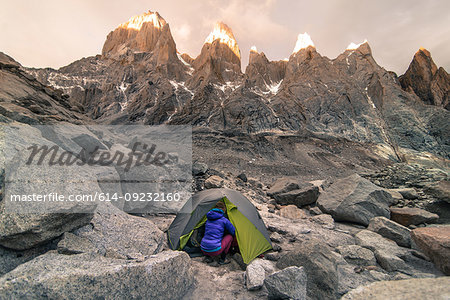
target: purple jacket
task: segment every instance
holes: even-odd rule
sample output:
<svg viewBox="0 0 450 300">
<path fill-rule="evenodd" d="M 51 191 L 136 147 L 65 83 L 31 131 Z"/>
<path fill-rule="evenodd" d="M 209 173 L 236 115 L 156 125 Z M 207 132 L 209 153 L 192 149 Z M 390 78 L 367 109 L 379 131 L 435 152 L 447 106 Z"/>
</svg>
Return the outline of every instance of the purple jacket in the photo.
<svg viewBox="0 0 450 300">
<path fill-rule="evenodd" d="M 220 209 L 214 208 L 207 213 L 207 220 L 205 224 L 205 233 L 203 238 L 201 242 L 201 249 L 206 252 L 213 252 L 217 251 L 221 249 L 221 242 L 224 235 L 226 229 L 230 234 L 235 235 L 235 228 L 228 219 L 224 217 L 224 212 Z"/>
</svg>

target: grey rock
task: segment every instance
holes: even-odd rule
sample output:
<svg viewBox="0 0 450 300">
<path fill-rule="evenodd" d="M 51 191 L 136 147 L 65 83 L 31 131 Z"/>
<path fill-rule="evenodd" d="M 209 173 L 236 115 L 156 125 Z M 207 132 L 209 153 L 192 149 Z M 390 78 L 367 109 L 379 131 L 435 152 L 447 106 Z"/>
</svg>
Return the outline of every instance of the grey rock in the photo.
<svg viewBox="0 0 450 300">
<path fill-rule="evenodd" d="M 395 189 L 387 189 L 387 190 L 391 195 L 395 202 L 398 203 L 401 199 L 402 201 L 403 197 L 401 193 L 400 193 Z"/>
<path fill-rule="evenodd" d="M 277 244 L 273 244 L 273 251 L 275 251 L 280 252 L 282 250 L 281 246 Z"/>
<path fill-rule="evenodd" d="M 0 245 L 11 249 L 22 250 L 30 249 L 41 244 L 48 242 L 64 233 L 88 224 L 92 218 L 94 214 L 72 213 L 29 214 L 7 213 L 2 213 L 0 220 Z"/>
<path fill-rule="evenodd" d="M 241 173 L 236 177 L 242 180 L 243 182 L 247 182 L 248 180 L 248 179 L 245 173 Z"/>
<path fill-rule="evenodd" d="M 417 191 L 413 188 L 401 188 L 397 189 L 393 189 L 393 191 L 395 191 L 401 194 L 403 198 L 410 200 L 413 200 L 418 198 L 418 196 Z"/>
<path fill-rule="evenodd" d="M 74 254 L 79 254 L 84 253 L 95 252 L 98 250 L 94 246 L 88 239 L 81 237 L 69 232 L 63 234 L 62 238 L 57 245 L 57 249 L 58 253 L 63 254 L 69 255 Z"/>
<path fill-rule="evenodd" d="M 263 267 L 259 264 L 254 262 L 256 261 L 254 260 L 248 265 L 247 266 L 245 274 L 246 281 L 245 279 L 247 289 L 251 291 L 261 289 L 264 283 L 265 275 L 265 271 Z"/>
<path fill-rule="evenodd" d="M 297 205 L 290 205 L 282 206 L 277 213 L 282 217 L 293 220 L 305 218 L 307 217 L 304 211 L 296 206 Z"/>
<path fill-rule="evenodd" d="M 216 175 L 212 175 L 214 176 L 210 176 L 205 182 L 204 185 L 206 189 L 217 188 L 223 187 L 224 185 L 224 179 Z"/>
<path fill-rule="evenodd" d="M 405 253 L 407 249 L 399 247 L 394 241 L 387 239 L 383 237 L 377 233 L 367 230 L 363 230 L 355 235 L 355 240 L 357 244 L 374 252 L 374 251 L 379 250 L 394 255 L 399 256 Z"/>
<path fill-rule="evenodd" d="M 439 278 L 412 279 L 391 281 L 384 281 L 372 283 L 366 286 L 359 287 L 349 292 L 340 299 L 345 300 L 362 300 L 371 299 L 375 300 L 394 299 L 409 299 L 413 300 L 430 299 L 445 299 L 450 293 L 450 277 L 441 277 Z"/>
<path fill-rule="evenodd" d="M 338 267 L 339 280 L 338 281 L 338 295 L 342 295 L 355 288 L 359 286 L 367 284 L 374 281 L 373 277 L 366 272 L 356 272 L 354 265 L 351 265 L 344 262 L 339 264 Z"/>
<path fill-rule="evenodd" d="M 327 214 L 323 214 L 315 216 L 314 216 L 310 218 L 310 220 L 321 225 L 322 225 L 322 227 L 329 229 L 333 229 L 335 228 L 335 224 L 334 220 L 331 215 Z"/>
<path fill-rule="evenodd" d="M 319 188 L 310 183 L 301 183 L 294 179 L 290 178 L 281 178 L 276 181 L 269 190 L 267 194 L 272 197 L 276 200 L 278 204 L 287 205 L 292 204 L 300 207 L 314 203 L 315 203 L 319 195 Z"/>
<path fill-rule="evenodd" d="M 391 280 L 404 280 L 411 279 L 412 277 L 403 273 L 399 272 L 395 272 L 395 274 L 396 275 L 392 276 Z M 387 280 L 389 279 L 384 279 Z"/>
<path fill-rule="evenodd" d="M 340 221 L 347 221 L 362 224 L 367 226 L 372 218 L 376 216 L 381 216 L 390 217 L 389 205 L 394 203 L 391 195 L 388 192 L 356 174 L 339 180 L 334 183 L 320 195 L 316 205 L 324 212 L 332 215 L 335 220 Z"/>
<path fill-rule="evenodd" d="M 237 264 L 238 264 L 241 269 L 241 270 L 245 271 L 247 266 L 244 262 L 242 257 L 240 253 L 235 253 L 233 256 L 234 262 L 235 260 Z"/>
<path fill-rule="evenodd" d="M 204 163 L 198 162 L 194 162 L 192 166 L 192 174 L 195 176 L 204 175 L 208 170 L 208 165 L 207 165 Z"/>
<path fill-rule="evenodd" d="M 419 208 L 411 208 L 407 207 L 401 208 L 395 208 L 390 208 L 391 216 L 391 220 L 392 220 L 404 226 L 416 225 L 424 223 L 434 222 L 440 219 L 438 215 Z"/>
<path fill-rule="evenodd" d="M 322 211 L 317 206 L 315 207 L 309 209 L 311 210 L 309 210 L 312 215 L 318 215 L 322 214 Z"/>
<path fill-rule="evenodd" d="M 430 194 L 436 198 L 442 201 L 446 201 L 446 202 L 450 203 L 450 181 L 448 180 L 442 180 L 438 182 L 437 183 L 431 184 L 425 187 L 425 190 Z"/>
<path fill-rule="evenodd" d="M 276 266 L 281 269 L 291 266 L 303 267 L 307 275 L 307 296 L 314 299 L 337 298 L 338 284 L 337 257 L 324 242 L 316 239 L 310 239 L 302 242 L 296 249 L 281 256 Z"/>
<path fill-rule="evenodd" d="M 362 266 L 371 266 L 376 265 L 376 260 L 374 255 L 372 251 L 366 248 L 362 247 L 358 245 L 347 245 L 345 246 L 338 246 L 336 249 L 343 257 L 348 263 L 357 265 Z"/>
<path fill-rule="evenodd" d="M 269 299 L 306 299 L 307 289 L 307 276 L 305 271 L 303 267 L 291 266 L 270 275 L 265 279 L 264 283 L 268 291 L 268 295 Z"/>
<path fill-rule="evenodd" d="M 273 232 L 270 236 L 270 238 L 273 242 L 280 243 L 282 240 L 282 236 L 277 232 Z"/>
<path fill-rule="evenodd" d="M 411 238 L 409 229 L 399 224 L 384 217 L 376 217 L 371 219 L 369 225 L 367 229 L 375 232 L 381 235 L 386 238 L 390 239 L 396 242 L 399 246 L 406 247 L 411 247 Z"/>
<path fill-rule="evenodd" d="M 112 250 L 125 257 L 131 253 L 140 253 L 147 256 L 158 253 L 161 249 L 164 239 L 164 234 L 154 223 L 147 219 L 140 217 L 130 215 L 125 213 L 106 201 L 99 205 L 90 224 L 78 229 L 73 232 L 77 236 L 88 240 L 100 254 L 105 255 L 108 249 Z"/>
<path fill-rule="evenodd" d="M 268 252 L 270 253 L 266 253 L 264 257 L 265 257 L 265 259 L 272 261 L 278 261 L 280 257 L 280 253 L 278 252 Z"/>
<path fill-rule="evenodd" d="M 296 180 L 292 178 L 279 178 L 273 183 L 267 193 L 269 196 L 273 196 L 279 194 L 286 193 L 296 189 L 300 188 L 299 182 Z"/>
<path fill-rule="evenodd" d="M 44 244 L 44 245 L 34 247 L 34 248 L 27 250 L 20 251 L 8 249 L 0 247 L 0 276 L 1 276 L 9 272 L 21 264 L 31 260 L 36 257 L 54 248 L 53 245 Z"/>
<path fill-rule="evenodd" d="M 5 299 L 30 298 L 37 299 L 80 299 L 109 297 L 119 299 L 177 299 L 183 297 L 193 283 L 194 278 L 188 255 L 182 252 L 166 251 L 141 262 L 127 261 L 107 258 L 93 254 L 63 255 L 53 252 L 49 252 L 21 265 L 4 276 L 0 278 L 0 298 Z"/>
<path fill-rule="evenodd" d="M 381 272 L 374 270 L 369 270 L 369 273 L 372 278 L 376 281 L 385 281 L 390 279 L 390 277 L 389 275 L 382 272 Z M 407 279 L 411 278 L 407 275 L 402 273 L 397 273 L 400 274 L 401 274 L 405 276 L 406 277 L 401 279 Z M 394 280 L 398 280 L 396 279 L 391 279 Z"/>
<path fill-rule="evenodd" d="M 376 250 L 374 254 L 378 262 L 382 268 L 389 272 L 396 271 L 405 270 L 407 267 L 406 263 L 403 260 L 396 256 L 389 253 L 387 253 L 381 250 Z"/>
</svg>

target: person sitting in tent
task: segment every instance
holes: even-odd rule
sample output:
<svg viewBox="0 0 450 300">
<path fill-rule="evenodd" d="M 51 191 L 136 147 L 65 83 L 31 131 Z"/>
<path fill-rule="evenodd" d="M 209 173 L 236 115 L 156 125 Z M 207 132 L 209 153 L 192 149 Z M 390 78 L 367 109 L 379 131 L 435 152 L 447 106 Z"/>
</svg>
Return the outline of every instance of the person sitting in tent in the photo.
<svg viewBox="0 0 450 300">
<path fill-rule="evenodd" d="M 205 233 L 201 243 L 201 249 L 203 254 L 207 256 L 207 261 L 211 261 L 211 257 L 221 256 L 218 264 L 226 264 L 230 262 L 225 260 L 227 254 L 232 244 L 235 233 L 235 229 L 231 222 L 224 216 L 226 209 L 224 202 L 220 201 L 207 214 L 207 220 L 205 224 Z M 224 236 L 225 230 L 229 233 Z"/>
</svg>

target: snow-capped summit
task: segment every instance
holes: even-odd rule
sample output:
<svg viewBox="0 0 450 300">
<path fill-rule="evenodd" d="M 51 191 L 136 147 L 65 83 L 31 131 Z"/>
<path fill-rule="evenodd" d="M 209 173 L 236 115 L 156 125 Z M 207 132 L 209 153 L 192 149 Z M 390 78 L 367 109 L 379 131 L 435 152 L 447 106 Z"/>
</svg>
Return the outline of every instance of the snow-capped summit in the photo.
<svg viewBox="0 0 450 300">
<path fill-rule="evenodd" d="M 357 49 L 362 45 L 369 42 L 367 40 L 366 38 L 362 43 L 356 44 L 352 42 L 353 43 L 350 43 L 346 50 L 355 50 Z"/>
<path fill-rule="evenodd" d="M 140 15 L 134 16 L 130 18 L 127 22 L 123 23 L 118 26 L 120 28 L 133 29 L 137 30 L 141 30 L 142 27 L 144 23 L 151 23 L 154 27 L 158 28 L 162 28 L 166 23 L 166 21 L 160 16 L 158 12 L 153 12 L 149 10 L 149 11 Z"/>
<path fill-rule="evenodd" d="M 205 43 L 207 43 L 212 44 L 215 40 L 219 40 L 220 43 L 225 44 L 233 51 L 236 56 L 240 59 L 240 52 L 236 40 L 230 27 L 229 27 L 225 24 L 222 22 L 217 22 L 214 27 L 213 31 L 209 34 L 205 41 Z"/>
<path fill-rule="evenodd" d="M 252 46 L 250 51 L 258 53 L 256 52 L 258 52 L 256 46 Z"/>
<path fill-rule="evenodd" d="M 299 34 L 297 40 L 296 44 L 294 48 L 293 53 L 296 53 L 302 49 L 305 49 L 310 46 L 315 47 L 315 46 L 310 36 L 305 32 L 304 34 Z"/>
<path fill-rule="evenodd" d="M 183 70 L 186 66 L 180 60 L 177 55 L 176 45 L 174 41 L 171 33 L 169 24 L 156 12 L 148 11 L 148 12 L 132 17 L 128 21 L 121 24 L 113 31 L 109 33 L 103 46 L 102 53 L 103 57 L 116 58 L 126 55 L 127 56 L 132 53 L 140 52 L 151 53 L 152 60 L 156 62 L 161 71 L 179 77 Z"/>
</svg>

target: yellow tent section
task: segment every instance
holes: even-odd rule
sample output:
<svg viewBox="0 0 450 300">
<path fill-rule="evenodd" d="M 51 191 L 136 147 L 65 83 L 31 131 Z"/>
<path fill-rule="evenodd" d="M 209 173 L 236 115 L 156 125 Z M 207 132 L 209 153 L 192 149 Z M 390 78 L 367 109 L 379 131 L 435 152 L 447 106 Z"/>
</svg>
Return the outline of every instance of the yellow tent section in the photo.
<svg viewBox="0 0 450 300">
<path fill-rule="evenodd" d="M 260 231 L 238 210 L 236 206 L 232 203 L 224 196 L 223 200 L 226 205 L 228 217 L 230 221 L 236 229 L 236 236 L 240 251 L 243 258 L 244 263 L 247 264 L 249 263 L 260 254 L 272 249 L 271 245 L 264 237 Z"/>
</svg>

